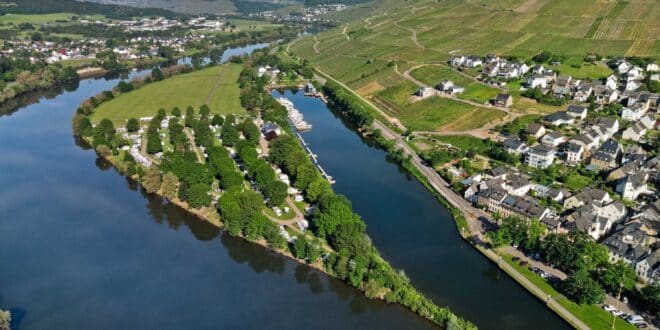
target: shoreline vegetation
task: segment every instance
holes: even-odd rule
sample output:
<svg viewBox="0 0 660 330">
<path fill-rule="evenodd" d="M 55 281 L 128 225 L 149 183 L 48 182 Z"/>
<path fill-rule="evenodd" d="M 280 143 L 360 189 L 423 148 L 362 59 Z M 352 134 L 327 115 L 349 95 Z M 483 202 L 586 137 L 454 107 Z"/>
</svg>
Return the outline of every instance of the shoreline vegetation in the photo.
<svg viewBox="0 0 660 330">
<path fill-rule="evenodd" d="M 292 28 L 279 30 L 251 32 L 242 38 L 233 37 L 229 36 L 226 41 L 212 48 L 195 50 L 195 52 L 175 54 L 169 57 L 152 56 L 147 58 L 118 60 L 116 55 L 101 59 L 96 59 L 89 61 L 65 63 L 66 61 L 50 64 L 43 63 L 39 65 L 35 64 L 34 70 L 25 70 L 17 73 L 15 82 L 0 85 L 0 104 L 25 94 L 55 87 L 65 86 L 77 83 L 81 80 L 102 76 L 106 74 L 114 74 L 125 73 L 133 69 L 142 69 L 160 65 L 164 66 L 185 57 L 190 57 L 192 62 L 195 66 L 204 57 L 209 57 L 211 61 L 220 62 L 221 57 L 227 49 L 251 44 L 272 42 L 278 40 L 286 40 L 295 36 L 299 33 L 299 29 Z"/>
<path fill-rule="evenodd" d="M 241 91 L 241 104 L 250 115 L 244 122 L 237 122 L 234 115 L 211 117 L 211 109 L 202 104 L 198 115 L 191 106 L 183 117 L 179 108 L 173 109 L 170 117 L 163 108 L 148 123 L 145 145 L 150 154 L 162 153 L 159 159 L 151 158 L 152 165 L 147 168 L 137 164 L 134 158 L 125 152 L 126 141 L 117 136 L 112 120 L 102 119 L 94 126 L 89 117 L 99 105 L 141 87 L 123 81 L 112 91 L 106 91 L 83 102 L 72 120 L 74 134 L 81 136 L 122 173 L 140 182 L 147 192 L 155 193 L 204 220 L 226 230 L 231 235 L 238 236 L 313 267 L 341 280 L 363 292 L 369 298 L 382 299 L 390 303 L 398 303 L 437 325 L 451 329 L 476 329 L 475 325 L 455 315 L 447 308 L 439 307 L 414 288 L 402 270 L 396 270 L 382 258 L 366 234 L 366 224 L 352 209 L 351 203 L 344 196 L 334 193 L 328 182 L 320 174 L 296 139 L 288 124 L 286 110 L 267 91 L 267 78 L 258 76 L 255 67 L 265 65 L 278 66 L 280 59 L 266 51 L 255 51 L 251 57 L 234 57 L 230 62 L 243 64 L 243 69 L 237 83 Z M 310 231 L 301 231 L 293 244 L 288 244 L 278 231 L 278 226 L 263 214 L 264 197 L 269 206 L 282 205 L 288 193 L 281 194 L 280 181 L 276 180 L 274 169 L 279 169 L 291 179 L 292 186 L 299 190 L 309 205 L 316 205 L 310 216 Z M 257 146 L 264 141 L 252 119 L 277 123 L 285 132 L 268 143 L 268 157 L 262 157 Z M 195 69 L 188 67 L 166 72 L 156 69 L 141 81 L 148 84 Z M 313 71 L 305 62 L 296 66 L 295 70 L 310 79 Z M 142 127 L 138 119 L 130 119 L 126 124 L 128 132 L 136 132 Z M 169 143 L 159 130 L 164 119 L 169 121 Z M 222 142 L 212 137 L 219 131 Z M 212 200 L 217 201 L 217 209 L 212 206 Z M 185 126 L 178 122 L 183 119 Z"/>
</svg>

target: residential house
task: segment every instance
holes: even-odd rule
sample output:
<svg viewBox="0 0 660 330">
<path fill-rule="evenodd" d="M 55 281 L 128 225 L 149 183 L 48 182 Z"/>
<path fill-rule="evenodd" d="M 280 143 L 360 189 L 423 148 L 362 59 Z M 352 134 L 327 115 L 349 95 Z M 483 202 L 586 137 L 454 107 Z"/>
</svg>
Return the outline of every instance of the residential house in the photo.
<svg viewBox="0 0 660 330">
<path fill-rule="evenodd" d="M 566 111 L 567 114 L 573 118 L 583 120 L 587 117 L 587 108 L 583 106 L 573 105 L 569 105 Z"/>
<path fill-rule="evenodd" d="M 625 149 L 622 156 L 622 163 L 625 164 L 635 160 L 640 160 L 642 161 L 646 159 L 647 153 L 640 145 L 635 143 L 630 143 Z"/>
<path fill-rule="evenodd" d="M 656 62 L 652 62 L 647 64 L 646 69 L 647 72 L 655 72 L 660 71 L 660 69 L 657 63 Z"/>
<path fill-rule="evenodd" d="M 509 194 L 507 194 L 505 190 L 494 188 L 480 191 L 477 195 L 476 203 L 479 205 L 486 206 L 489 211 L 499 214 L 503 218 L 511 216 L 518 216 L 526 220 L 537 219 L 542 219 L 551 214 L 551 211 L 547 208 L 540 205 L 537 200 L 528 196 L 521 197 Z"/>
<path fill-rule="evenodd" d="M 268 122 L 263 126 L 261 130 L 263 135 L 264 135 L 267 140 L 271 140 L 276 138 L 282 134 L 280 127 L 276 124 L 271 122 Z"/>
<path fill-rule="evenodd" d="M 509 94 L 503 93 L 499 93 L 492 101 L 492 102 L 495 106 L 502 107 L 510 107 L 513 103 L 513 99 L 511 95 Z"/>
<path fill-rule="evenodd" d="M 622 138 L 626 140 L 639 141 L 643 138 L 647 131 L 646 127 L 640 122 L 636 122 L 631 126 L 624 130 L 622 134 Z"/>
<path fill-rule="evenodd" d="M 622 150 L 621 145 L 617 141 L 613 139 L 609 139 L 599 147 L 596 153 L 592 157 L 590 163 L 598 167 L 599 169 L 604 170 L 611 169 L 617 166 L 619 157 Z"/>
<path fill-rule="evenodd" d="M 576 88 L 572 94 L 572 99 L 577 102 L 587 102 L 587 101 L 593 92 L 594 90 L 593 86 L 590 84 L 582 84 Z"/>
<path fill-rule="evenodd" d="M 538 145 L 529 149 L 526 155 L 526 162 L 529 166 L 537 168 L 547 168 L 552 164 L 554 160 L 555 150 L 547 146 L 543 145 Z"/>
<path fill-rule="evenodd" d="M 610 134 L 611 135 L 615 134 L 619 129 L 619 124 L 618 119 L 617 119 L 613 117 L 597 117 L 592 124 L 592 128 L 593 127 L 597 126 L 605 128 Z"/>
<path fill-rule="evenodd" d="M 581 163 L 584 153 L 584 147 L 581 145 L 573 143 L 569 143 L 566 152 L 566 163 L 573 165 Z"/>
<path fill-rule="evenodd" d="M 555 147 L 564 142 L 568 139 L 565 138 L 560 131 L 553 131 L 543 136 L 542 140 L 541 138 L 541 143 L 546 146 Z"/>
<path fill-rule="evenodd" d="M 635 266 L 635 271 L 638 277 L 639 278 L 646 283 L 652 284 L 660 281 L 660 249 L 656 249 L 650 253 L 646 254 L 639 259 Z"/>
<path fill-rule="evenodd" d="M 560 111 L 546 116 L 542 119 L 552 125 L 557 126 L 572 124 L 573 124 L 574 120 L 574 118 L 570 116 L 564 111 Z"/>
<path fill-rule="evenodd" d="M 510 138 L 505 140 L 502 144 L 506 151 L 512 154 L 516 154 L 516 155 L 524 153 L 527 149 L 527 148 L 526 144 L 521 141 L 520 139 L 514 138 Z"/>
<path fill-rule="evenodd" d="M 642 118 L 647 112 L 649 108 L 649 103 L 636 103 L 631 106 L 622 108 L 621 117 L 626 120 L 632 121 L 636 121 Z"/>
<path fill-rule="evenodd" d="M 575 144 L 582 145 L 584 148 L 585 153 L 589 152 L 590 150 L 598 145 L 598 141 L 593 139 L 590 136 L 583 134 L 572 136 L 569 142 Z"/>
<path fill-rule="evenodd" d="M 610 89 L 604 85 L 595 85 L 593 91 L 596 104 L 608 104 L 617 101 L 619 94 L 618 90 L 614 89 Z"/>
<path fill-rule="evenodd" d="M 583 231 L 587 233 L 596 240 L 599 240 L 613 228 L 615 224 L 620 223 L 625 217 L 627 212 L 625 206 L 619 202 L 613 202 L 602 204 L 597 202 L 593 202 L 582 206 L 563 218 L 567 229 Z"/>
<path fill-rule="evenodd" d="M 606 80 L 605 85 L 608 89 L 613 90 L 617 90 L 618 88 L 618 79 L 616 75 L 612 74 L 613 75 L 608 76 Z"/>
<path fill-rule="evenodd" d="M 526 133 L 531 136 L 538 138 L 544 135 L 546 131 L 545 127 L 543 125 L 536 123 L 529 123 L 526 129 Z"/>
<path fill-rule="evenodd" d="M 617 70 L 619 74 L 624 74 L 634 67 L 629 62 L 625 61 L 621 61 L 617 67 Z"/>
<path fill-rule="evenodd" d="M 475 68 L 483 65 L 483 62 L 481 58 L 477 56 L 469 56 L 465 59 L 464 64 L 464 66 L 470 68 Z"/>
<path fill-rule="evenodd" d="M 632 200 L 636 200 L 640 194 L 649 193 L 650 191 L 647 186 L 647 182 L 649 178 L 648 172 L 644 171 L 640 171 L 633 174 L 628 175 L 627 177 L 617 184 L 616 189 L 617 193 L 621 194 L 624 199 Z"/>
<path fill-rule="evenodd" d="M 600 189 L 594 188 L 588 188 L 564 200 L 564 208 L 569 209 L 577 208 L 586 205 L 594 203 L 602 204 L 611 203 L 612 199 L 606 191 Z"/>
<path fill-rule="evenodd" d="M 535 74 L 527 78 L 526 83 L 525 83 L 528 88 L 540 88 L 545 89 L 549 83 L 548 81 L 548 77 L 542 74 Z"/>
</svg>

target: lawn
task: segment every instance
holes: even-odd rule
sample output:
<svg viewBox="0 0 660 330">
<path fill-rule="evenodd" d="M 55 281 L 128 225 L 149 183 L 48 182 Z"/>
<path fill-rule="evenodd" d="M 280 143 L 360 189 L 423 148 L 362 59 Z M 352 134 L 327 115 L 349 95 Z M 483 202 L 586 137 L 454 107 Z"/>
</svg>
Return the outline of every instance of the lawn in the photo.
<svg viewBox="0 0 660 330">
<path fill-rule="evenodd" d="M 519 272 L 543 291 L 551 296 L 561 305 L 593 329 L 611 329 L 613 317 L 613 315 L 596 305 L 579 305 L 569 300 L 558 292 L 542 278 L 527 268 L 519 265 L 511 260 L 511 255 L 504 253 L 502 258 Z M 615 329 L 635 329 L 637 328 L 618 317 L 616 317 Z"/>
<path fill-rule="evenodd" d="M 212 113 L 223 114 L 236 114 L 241 115 L 246 113 L 239 100 L 240 92 L 237 82 L 242 66 L 238 64 L 226 64 L 221 66 L 217 66 L 186 74 L 176 76 L 154 83 L 145 86 L 140 89 L 127 93 L 101 105 L 96 109 L 91 117 L 92 122 L 97 122 L 104 118 L 110 119 L 116 123 L 122 123 L 128 118 L 133 117 L 137 118 L 153 116 L 161 108 L 169 110 L 176 106 L 180 108 L 182 112 L 189 106 L 198 107 L 206 103 L 210 108 Z"/>
<path fill-rule="evenodd" d="M 471 150 L 477 153 L 482 155 L 486 154 L 489 148 L 488 144 L 481 139 L 472 136 L 466 135 L 454 135 L 452 136 L 440 136 L 434 137 L 438 140 L 450 144 L 454 147 L 461 149 L 465 151 Z"/>
<path fill-rule="evenodd" d="M 259 31 L 270 30 L 278 28 L 282 26 L 281 24 L 273 24 L 268 22 L 251 20 L 235 19 L 229 19 L 229 22 L 237 27 L 241 31 L 245 32 L 252 31 Z"/>
<path fill-rule="evenodd" d="M 506 114 L 500 110 L 478 107 L 458 101 L 435 96 L 404 106 L 402 111 L 396 116 L 402 121 L 405 126 L 414 131 L 459 131 L 468 130 L 481 127 L 490 122 L 503 118 Z"/>
<path fill-rule="evenodd" d="M 594 181 L 590 178 L 576 173 L 571 173 L 566 176 L 561 178 L 561 179 L 567 188 L 575 192 L 583 190 L 586 187 L 590 185 Z"/>
<path fill-rule="evenodd" d="M 550 67 L 554 70 L 562 74 L 570 75 L 574 78 L 583 79 L 590 79 L 595 80 L 607 77 L 614 72 L 610 68 L 603 64 L 593 64 L 585 63 L 577 67 L 572 66 L 567 63 L 563 63 L 559 66 Z"/>
</svg>

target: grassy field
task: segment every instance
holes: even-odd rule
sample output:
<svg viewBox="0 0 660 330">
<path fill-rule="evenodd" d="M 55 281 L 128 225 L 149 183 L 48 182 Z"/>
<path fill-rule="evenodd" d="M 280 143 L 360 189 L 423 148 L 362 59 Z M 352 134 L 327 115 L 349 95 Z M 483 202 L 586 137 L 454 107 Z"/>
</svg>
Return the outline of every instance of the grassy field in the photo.
<svg viewBox="0 0 660 330">
<path fill-rule="evenodd" d="M 229 22 L 235 25 L 239 30 L 244 32 L 253 31 L 259 31 L 275 29 L 282 26 L 282 24 L 273 24 L 268 22 L 251 20 L 237 19 L 230 19 Z"/>
<path fill-rule="evenodd" d="M 210 108 L 212 113 L 223 114 L 246 114 L 245 110 L 241 107 L 239 98 L 240 92 L 237 82 L 242 66 L 237 64 L 225 64 L 225 65 L 213 67 L 190 73 L 172 77 L 165 80 L 147 85 L 142 88 L 117 97 L 113 100 L 105 103 L 97 108 L 91 118 L 92 122 L 97 122 L 104 118 L 110 119 L 114 122 L 123 124 L 126 119 L 132 117 L 136 118 L 153 116 L 161 107 L 169 111 L 177 105 L 183 112 L 189 105 L 197 108 L 203 104 L 207 104 Z"/>
<path fill-rule="evenodd" d="M 607 66 L 603 64 L 585 64 L 578 67 L 575 67 L 567 63 L 563 63 L 559 66 L 551 66 L 552 69 L 562 74 L 570 75 L 575 78 L 580 79 L 586 79 L 586 78 L 594 80 L 605 78 L 614 72 Z"/>
<path fill-rule="evenodd" d="M 461 149 L 465 151 L 471 150 L 479 154 L 484 154 L 487 152 L 488 148 L 487 144 L 481 139 L 474 137 L 466 135 L 456 135 L 452 136 L 439 136 L 435 138 L 442 142 L 450 144 L 454 147 Z"/>
<path fill-rule="evenodd" d="M 33 15 L 13 14 L 8 14 L 0 16 L 0 23 L 6 25 L 17 25 L 23 23 L 39 24 L 42 23 L 53 23 L 57 21 L 70 21 L 72 16 L 75 14 L 67 13 L 53 13 L 51 14 L 37 14 Z M 90 17 L 94 19 L 99 19 L 104 17 L 99 15 Z"/>
</svg>

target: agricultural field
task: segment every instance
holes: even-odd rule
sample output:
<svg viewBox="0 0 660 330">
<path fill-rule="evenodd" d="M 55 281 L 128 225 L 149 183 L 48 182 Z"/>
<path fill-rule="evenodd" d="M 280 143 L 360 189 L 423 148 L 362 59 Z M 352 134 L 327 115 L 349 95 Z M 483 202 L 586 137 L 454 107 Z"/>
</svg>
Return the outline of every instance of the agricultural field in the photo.
<svg viewBox="0 0 660 330">
<path fill-rule="evenodd" d="M 217 66 L 186 74 L 175 76 L 162 81 L 146 85 L 139 89 L 120 96 L 99 106 L 90 118 L 93 122 L 97 122 L 104 118 L 108 118 L 117 124 L 123 124 L 126 119 L 132 117 L 136 118 L 153 116 L 161 108 L 169 111 L 176 106 L 183 111 L 189 106 L 197 108 L 206 103 L 210 108 L 212 113 L 223 114 L 234 114 L 241 115 L 246 113 L 239 100 L 240 90 L 236 81 L 243 67 L 238 64 L 226 64 L 221 66 Z"/>
<path fill-rule="evenodd" d="M 411 125 L 410 129 L 435 130 L 455 129 L 476 126 L 469 124 L 448 124 L 466 113 L 477 113 L 469 104 L 452 105 L 452 115 L 438 115 L 438 106 L 446 106 L 448 100 L 432 99 L 409 104 L 409 99 L 416 87 L 403 77 L 403 73 L 412 68 L 410 75 L 423 83 L 434 86 L 443 79 L 450 79 L 467 90 L 458 98 L 484 103 L 498 93 L 498 89 L 475 82 L 444 65 L 453 54 L 485 55 L 490 53 L 515 56 L 528 59 L 543 50 L 564 55 L 569 60 L 554 69 L 581 79 L 600 79 L 610 74 L 611 70 L 603 65 L 575 64 L 574 60 L 582 60 L 586 54 L 641 56 L 660 59 L 659 24 L 660 8 L 654 0 L 622 1 L 584 0 L 517 0 L 495 1 L 463 0 L 447 1 L 413 0 L 402 3 L 389 0 L 375 0 L 371 12 L 359 14 L 355 11 L 340 14 L 345 24 L 322 33 L 302 38 L 289 45 L 288 51 L 308 60 L 319 69 L 342 82 L 361 95 L 370 98 L 376 105 Z M 556 111 L 558 107 L 543 105 L 521 97 L 519 87 L 512 83 L 514 100 L 513 111 L 524 113 L 546 113 Z M 497 110 L 487 116 L 491 120 L 503 117 Z"/>
</svg>

